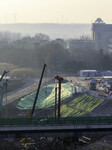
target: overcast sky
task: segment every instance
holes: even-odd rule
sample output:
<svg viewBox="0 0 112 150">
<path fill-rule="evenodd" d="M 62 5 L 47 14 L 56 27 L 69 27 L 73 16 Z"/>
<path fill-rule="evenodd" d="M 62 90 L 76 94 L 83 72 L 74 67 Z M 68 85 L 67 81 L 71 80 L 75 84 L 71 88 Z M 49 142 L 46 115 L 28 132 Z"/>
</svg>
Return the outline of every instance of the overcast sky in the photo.
<svg viewBox="0 0 112 150">
<path fill-rule="evenodd" d="M 100 17 L 101 18 L 107 23 L 112 23 L 112 0 L 0 0 L 0 23 L 91 23 L 97 20 L 95 19 Z"/>
</svg>

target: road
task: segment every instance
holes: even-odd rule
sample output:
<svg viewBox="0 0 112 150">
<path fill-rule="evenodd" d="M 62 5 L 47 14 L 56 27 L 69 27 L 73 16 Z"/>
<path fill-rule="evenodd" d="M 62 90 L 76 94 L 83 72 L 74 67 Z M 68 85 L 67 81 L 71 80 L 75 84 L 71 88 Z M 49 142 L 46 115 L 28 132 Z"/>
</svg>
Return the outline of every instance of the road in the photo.
<svg viewBox="0 0 112 150">
<path fill-rule="evenodd" d="M 9 93 L 7 93 L 7 96 L 5 93 L 3 100 L 3 105 L 5 105 L 12 102 L 13 101 L 21 98 L 28 94 L 32 93 L 33 92 L 37 89 L 39 80 L 37 79 L 35 79 L 34 82 L 30 82 L 25 85 L 24 87 L 20 88 L 19 89 Z"/>
<path fill-rule="evenodd" d="M 3 105 L 5 105 L 12 102 L 13 101 L 21 98 L 37 90 L 39 81 L 41 79 L 32 79 L 34 80 L 29 80 L 24 86 L 12 92 L 10 92 L 4 95 L 3 101 Z M 52 78 L 43 78 L 43 82 L 42 82 L 41 86 L 45 84 L 50 80 L 52 80 Z"/>
<path fill-rule="evenodd" d="M 84 86 L 88 88 L 88 85 L 90 81 L 83 79 L 79 77 L 65 77 L 63 78 L 69 80 L 67 81 L 72 81 L 73 85 L 75 82 L 81 85 L 82 86 Z"/>
</svg>

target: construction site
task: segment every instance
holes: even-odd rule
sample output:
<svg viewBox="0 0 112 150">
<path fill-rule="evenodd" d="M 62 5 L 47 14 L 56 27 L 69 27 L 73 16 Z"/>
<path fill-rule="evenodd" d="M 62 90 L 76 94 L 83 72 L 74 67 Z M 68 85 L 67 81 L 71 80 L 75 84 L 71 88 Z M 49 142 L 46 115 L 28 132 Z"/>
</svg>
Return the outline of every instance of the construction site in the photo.
<svg viewBox="0 0 112 150">
<path fill-rule="evenodd" d="M 20 81 L 16 84 L 15 89 L 12 88 L 12 91 L 7 92 L 9 87 L 8 86 L 8 79 L 3 78 L 8 72 L 5 70 L 0 80 L 1 84 L 1 98 L 0 105 L 1 107 L 0 112 L 1 118 L 40 118 L 40 122 L 46 121 L 49 118 L 54 118 L 58 119 L 63 118 L 70 117 L 93 116 L 111 116 L 112 112 L 111 105 L 111 84 L 107 84 L 107 81 L 111 83 L 111 77 L 104 79 L 104 77 L 95 77 L 90 78 L 71 76 L 55 76 L 52 78 L 48 77 L 44 78 L 44 73 L 46 65 L 44 65 L 41 75 L 39 79 L 35 79 L 31 81 L 29 80 L 22 82 L 21 80 L 22 86 L 19 85 Z M 46 147 L 46 149 L 72 149 L 81 149 L 81 146 L 85 147 L 85 149 L 90 149 L 90 144 L 94 149 L 93 143 L 99 141 L 101 147 L 101 141 L 105 141 L 105 143 L 111 139 L 111 135 L 110 137 L 96 137 L 98 138 L 90 137 L 79 137 L 78 141 L 76 141 L 76 138 L 73 139 L 65 137 L 66 138 L 49 138 L 45 137 L 30 139 L 32 138 L 12 139 L 11 138 L 5 139 L 1 139 L 2 143 L 3 143 L 1 149 L 7 145 L 5 149 L 8 149 L 9 145 L 13 149 L 37 149 L 41 150 Z M 13 145 L 12 147 L 12 143 L 16 143 Z"/>
<path fill-rule="evenodd" d="M 90 80 L 85 80 L 79 77 L 66 77 L 62 78 L 58 76 L 57 76 L 52 79 L 49 78 L 42 84 L 41 89 L 38 85 L 39 80 L 31 85 L 31 88 L 28 84 L 29 89 L 23 88 L 21 93 L 21 90 L 16 90 L 16 92 L 12 96 L 17 99 L 12 99 L 11 94 L 7 95 L 5 94 L 4 98 L 2 97 L 3 100 L 1 102 L 2 107 L 1 112 L 1 117 L 14 118 L 22 117 L 27 118 L 33 109 L 33 114 L 32 112 L 33 117 L 41 118 L 60 117 L 76 117 L 88 115 L 91 113 L 93 115 L 97 115 L 92 111 L 97 107 L 105 102 L 105 97 L 107 100 L 107 94 L 103 92 L 101 95 L 102 91 L 98 89 L 96 84 L 96 89 L 93 88 L 93 83 L 92 82 L 92 86 L 90 86 L 91 84 Z M 38 86 L 39 90 L 36 90 Z M 26 90 L 26 93 L 22 92 Z M 4 85 L 6 84 L 2 83 L 4 87 Z M 92 88 L 94 89 L 92 91 L 91 88 Z M 37 101 L 37 97 L 38 95 L 38 99 Z M 34 104 L 35 102 L 35 106 L 33 106 Z M 23 95 L 20 94 L 25 94 Z"/>
</svg>

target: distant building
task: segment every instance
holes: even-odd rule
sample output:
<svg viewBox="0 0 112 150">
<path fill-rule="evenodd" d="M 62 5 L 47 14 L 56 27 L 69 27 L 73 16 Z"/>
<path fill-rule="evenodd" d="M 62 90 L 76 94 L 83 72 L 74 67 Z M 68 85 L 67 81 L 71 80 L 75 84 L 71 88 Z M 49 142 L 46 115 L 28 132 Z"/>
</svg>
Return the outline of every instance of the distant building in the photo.
<svg viewBox="0 0 112 150">
<path fill-rule="evenodd" d="M 80 39 L 73 39 L 69 41 L 69 46 L 67 47 L 71 48 L 82 49 L 88 48 L 92 48 L 93 46 L 93 41 L 92 40 Z"/>
<path fill-rule="evenodd" d="M 80 70 L 79 72 L 79 76 L 82 77 L 96 77 L 96 75 L 97 71 L 95 70 Z"/>
<path fill-rule="evenodd" d="M 99 50 L 102 49 L 106 52 L 112 52 L 112 24 L 107 24 L 103 22 L 101 18 L 97 18 L 96 20 L 92 25 L 92 32 L 93 42 L 95 50 Z"/>
<path fill-rule="evenodd" d="M 92 24 L 92 40 L 84 38 L 85 39 L 73 39 L 69 40 L 68 44 L 68 48 L 84 49 L 87 48 L 94 48 L 96 50 L 101 50 L 101 49 L 105 51 L 103 52 L 109 53 L 107 52 L 111 53 L 110 52 L 112 53 L 112 24 L 106 24 L 101 18 L 97 18 L 95 22 L 93 23 Z"/>
</svg>

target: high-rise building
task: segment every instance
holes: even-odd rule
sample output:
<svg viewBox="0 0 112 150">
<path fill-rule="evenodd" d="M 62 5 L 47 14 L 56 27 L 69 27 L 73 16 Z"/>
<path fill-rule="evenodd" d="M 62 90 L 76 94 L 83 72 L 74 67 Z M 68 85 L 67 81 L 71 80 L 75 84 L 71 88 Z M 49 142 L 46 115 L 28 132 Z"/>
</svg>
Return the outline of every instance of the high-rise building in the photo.
<svg viewBox="0 0 112 150">
<path fill-rule="evenodd" d="M 97 18 L 96 20 L 92 25 L 92 34 L 94 46 L 95 49 L 98 50 L 102 49 L 106 52 L 112 52 L 112 24 L 107 24 L 104 22 L 103 22 L 101 18 Z"/>
</svg>

